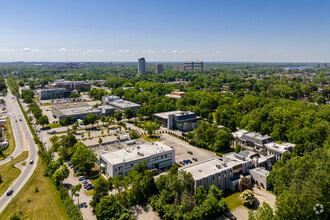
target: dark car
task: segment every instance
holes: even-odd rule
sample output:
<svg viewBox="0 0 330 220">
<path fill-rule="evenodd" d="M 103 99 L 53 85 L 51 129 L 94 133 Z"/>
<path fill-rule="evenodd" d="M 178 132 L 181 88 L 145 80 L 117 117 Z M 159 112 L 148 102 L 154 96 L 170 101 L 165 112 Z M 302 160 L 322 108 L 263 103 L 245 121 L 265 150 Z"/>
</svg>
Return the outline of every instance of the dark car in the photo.
<svg viewBox="0 0 330 220">
<path fill-rule="evenodd" d="M 189 158 L 187 161 L 188 163 L 192 163 L 192 162 Z"/>
<path fill-rule="evenodd" d="M 92 185 L 89 186 L 85 189 L 90 190 L 96 188 Z"/>
<path fill-rule="evenodd" d="M 183 160 L 184 163 L 187 164 L 189 163 L 188 160 Z"/>
<path fill-rule="evenodd" d="M 6 195 L 8 196 L 12 195 L 13 191 L 11 188 L 7 193 Z"/>
<path fill-rule="evenodd" d="M 193 152 L 191 151 L 187 151 L 187 153 L 193 155 Z"/>
<path fill-rule="evenodd" d="M 92 184 L 90 183 L 88 183 L 84 185 L 85 190 L 86 189 L 90 186 L 92 186 Z"/>
<path fill-rule="evenodd" d="M 230 212 L 226 212 L 225 215 L 226 217 L 232 219 L 232 220 L 236 220 L 236 217 L 231 213 Z"/>
<path fill-rule="evenodd" d="M 32 164 L 35 162 L 32 160 L 31 159 L 29 163 Z"/>
<path fill-rule="evenodd" d="M 22 121 L 21 117 L 19 120 L 20 121 Z"/>
<path fill-rule="evenodd" d="M 181 161 L 179 162 L 181 165 L 185 165 L 185 163 Z"/>
<path fill-rule="evenodd" d="M 196 158 L 192 158 L 192 160 L 197 161 L 199 160 Z"/>
</svg>

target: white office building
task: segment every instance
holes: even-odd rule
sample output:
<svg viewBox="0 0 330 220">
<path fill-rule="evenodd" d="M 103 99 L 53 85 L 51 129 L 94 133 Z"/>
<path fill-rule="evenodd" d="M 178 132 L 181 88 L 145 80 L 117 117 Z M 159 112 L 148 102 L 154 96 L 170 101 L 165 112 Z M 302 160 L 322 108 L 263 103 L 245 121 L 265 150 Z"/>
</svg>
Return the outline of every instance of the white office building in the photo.
<svg viewBox="0 0 330 220">
<path fill-rule="evenodd" d="M 126 176 L 128 172 L 132 171 L 134 166 L 140 164 L 138 163 L 145 160 L 149 163 L 147 165 L 149 169 L 161 169 L 170 166 L 175 163 L 175 152 L 174 148 L 168 146 L 160 142 L 154 142 L 149 144 L 137 145 L 123 149 L 118 150 L 114 151 L 104 152 L 99 154 L 100 161 L 99 161 L 102 172 L 108 176 L 113 177 L 117 175 Z"/>
</svg>

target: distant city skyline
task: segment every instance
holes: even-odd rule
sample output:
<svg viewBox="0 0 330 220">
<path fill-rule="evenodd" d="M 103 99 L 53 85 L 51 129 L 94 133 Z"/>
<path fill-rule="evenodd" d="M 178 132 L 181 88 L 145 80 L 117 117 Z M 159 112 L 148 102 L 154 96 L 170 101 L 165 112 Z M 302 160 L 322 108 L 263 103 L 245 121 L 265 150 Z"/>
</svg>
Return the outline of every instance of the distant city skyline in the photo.
<svg viewBox="0 0 330 220">
<path fill-rule="evenodd" d="M 328 12 L 330 8 L 330 1 L 286 0 L 239 0 L 235 1 L 221 0 L 178 0 L 157 1 L 151 0 L 124 0 L 120 1 L 108 0 L 91 1 L 83 0 L 59 0 L 55 2 L 36 0 L 27 1 L 17 0 L 0 2 L 1 13 L 0 56 L 0 62 L 26 61 L 75 62 L 137 62 L 138 57 L 144 57 L 149 62 L 199 61 L 228 62 L 330 62 L 330 16 Z"/>
</svg>

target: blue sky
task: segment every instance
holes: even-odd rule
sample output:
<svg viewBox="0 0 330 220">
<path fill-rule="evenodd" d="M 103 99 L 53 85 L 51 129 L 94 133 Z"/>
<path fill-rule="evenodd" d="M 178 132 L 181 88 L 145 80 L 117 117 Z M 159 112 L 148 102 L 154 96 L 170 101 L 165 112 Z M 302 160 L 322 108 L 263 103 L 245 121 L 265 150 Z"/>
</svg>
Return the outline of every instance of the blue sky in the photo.
<svg viewBox="0 0 330 220">
<path fill-rule="evenodd" d="M 320 62 L 330 62 L 330 0 L 324 0 L 174 0 L 141 0 L 137 1 L 129 0 L 28 0 L 0 0 L 0 62 L 15 61 L 136 61 L 138 57 L 144 56 L 147 61 L 184 61 L 188 60 L 217 61 L 303 62 L 307 61 Z"/>
</svg>

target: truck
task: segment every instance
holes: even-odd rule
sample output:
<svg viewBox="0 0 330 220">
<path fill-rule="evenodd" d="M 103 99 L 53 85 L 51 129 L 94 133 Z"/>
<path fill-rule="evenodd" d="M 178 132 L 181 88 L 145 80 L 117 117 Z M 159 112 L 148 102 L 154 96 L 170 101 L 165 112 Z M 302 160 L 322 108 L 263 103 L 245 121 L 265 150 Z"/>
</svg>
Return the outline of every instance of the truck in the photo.
<svg viewBox="0 0 330 220">
<path fill-rule="evenodd" d="M 53 114 L 53 116 L 56 120 L 57 117 L 56 114 Z"/>
</svg>

